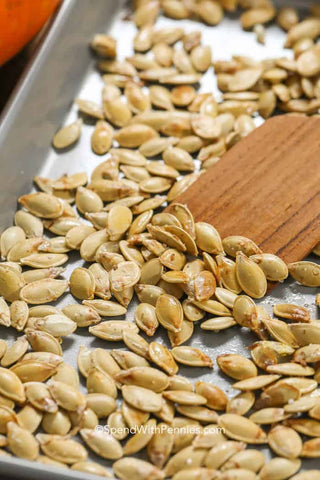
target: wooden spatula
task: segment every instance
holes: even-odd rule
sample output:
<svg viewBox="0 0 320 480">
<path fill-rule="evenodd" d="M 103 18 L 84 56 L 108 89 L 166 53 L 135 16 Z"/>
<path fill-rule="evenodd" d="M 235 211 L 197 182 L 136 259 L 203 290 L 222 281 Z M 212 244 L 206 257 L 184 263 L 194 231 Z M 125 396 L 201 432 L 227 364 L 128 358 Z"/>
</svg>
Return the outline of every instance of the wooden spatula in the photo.
<svg viewBox="0 0 320 480">
<path fill-rule="evenodd" d="M 292 262 L 304 259 L 320 239 L 320 118 L 310 118 L 299 116 L 280 116 L 270 119 L 231 149 L 222 159 L 205 173 L 183 194 L 174 201 L 187 204 L 197 221 L 205 221 L 215 226 L 223 239 L 227 235 L 241 235 L 251 238 L 266 252 L 278 255 L 286 262 Z"/>
</svg>

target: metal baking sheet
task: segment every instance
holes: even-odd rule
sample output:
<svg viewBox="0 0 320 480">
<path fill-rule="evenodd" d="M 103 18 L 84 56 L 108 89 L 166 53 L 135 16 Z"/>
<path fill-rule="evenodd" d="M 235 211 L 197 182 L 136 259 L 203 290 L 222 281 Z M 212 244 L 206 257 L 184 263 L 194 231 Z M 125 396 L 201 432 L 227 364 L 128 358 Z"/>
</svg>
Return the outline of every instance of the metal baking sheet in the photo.
<svg viewBox="0 0 320 480">
<path fill-rule="evenodd" d="M 93 125 L 85 122 L 80 140 L 74 148 L 62 153 L 55 152 L 50 146 L 52 137 L 61 124 L 73 121 L 77 116 L 77 110 L 73 103 L 75 96 L 99 102 L 103 83 L 88 46 L 90 40 L 95 32 L 109 32 L 118 39 L 118 58 L 123 58 L 132 54 L 132 39 L 135 33 L 135 26 L 124 19 L 124 3 L 113 0 L 65 0 L 43 45 L 13 95 L 13 99 L 3 117 L 0 128 L 1 166 L 0 187 L 0 222 L 1 230 L 11 225 L 16 206 L 16 200 L 19 195 L 29 192 L 32 188 L 32 178 L 35 174 L 56 178 L 65 173 L 72 173 L 83 170 L 90 173 L 103 159 L 93 154 L 89 146 Z M 256 43 L 254 32 L 243 32 L 235 15 L 227 15 L 218 27 L 209 27 L 190 20 L 178 22 L 187 31 L 201 29 L 204 43 L 212 46 L 214 59 L 228 59 L 234 54 L 249 55 L 257 59 L 292 55 L 291 51 L 282 49 L 285 35 L 277 26 L 268 26 L 266 46 Z M 196 347 L 200 347 L 215 360 L 220 353 L 247 353 L 246 349 L 256 338 L 249 332 L 236 327 L 220 333 L 204 332 L 196 325 L 194 335 L 188 343 Z M 36 476 L 54 480 L 64 478 L 89 478 L 85 474 L 53 468 L 15 458 L 0 457 L 0 473 L 3 477 L 30 478 Z M 311 309 L 314 319 L 317 314 L 314 304 L 315 289 L 302 287 L 288 280 L 270 293 L 261 303 L 271 312 L 273 303 L 288 302 L 303 305 Z M 114 348 L 124 348 L 122 343 L 111 344 L 88 335 L 87 329 L 78 329 L 76 333 L 63 340 L 64 360 L 75 366 L 79 346 Z M 230 395 L 234 395 L 230 383 L 217 369 L 194 369 L 181 367 L 179 373 L 191 379 L 201 379 L 215 383 Z M 201 91 L 213 92 L 219 99 L 219 92 L 211 69 L 205 76 L 201 84 Z M 13 341 L 17 333 L 11 329 L 0 328 L 0 336 Z M 288 4 L 306 8 L 309 2 L 301 1 L 278 1 L 280 5 Z M 320 468 L 319 460 L 311 460 L 304 463 L 304 468 Z M 173 21 L 162 17 L 157 23 L 157 27 L 172 25 Z M 69 294 L 58 303 L 59 306 L 76 302 Z M 162 330 L 154 339 L 167 344 L 166 334 Z M 108 467 L 112 464 L 92 454 L 91 458 Z M 126 318 L 132 320 L 135 305 L 133 302 Z M 70 265 L 64 276 L 69 277 L 71 270 Z M 257 125 L 262 123 L 262 118 L 256 118 Z M 81 263 L 79 259 L 71 267 Z"/>
</svg>

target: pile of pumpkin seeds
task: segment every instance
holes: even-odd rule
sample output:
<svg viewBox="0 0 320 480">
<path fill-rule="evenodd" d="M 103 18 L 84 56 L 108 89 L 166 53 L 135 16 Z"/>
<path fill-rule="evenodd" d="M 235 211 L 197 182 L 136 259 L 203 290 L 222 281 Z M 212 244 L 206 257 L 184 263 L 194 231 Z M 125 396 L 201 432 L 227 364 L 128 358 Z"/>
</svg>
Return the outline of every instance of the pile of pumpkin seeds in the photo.
<svg viewBox="0 0 320 480">
<path fill-rule="evenodd" d="M 292 304 L 274 305 L 274 319 L 254 300 L 265 297 L 268 282 L 283 282 L 290 274 L 300 285 L 320 287 L 320 266 L 314 262 L 298 262 L 287 265 L 274 254 L 264 252 L 249 238 L 233 236 L 222 239 L 213 225 L 195 221 L 187 206 L 173 200 L 223 154 L 256 126 L 252 117 L 258 112 L 267 118 L 276 107 L 302 112 L 301 104 L 309 106 L 302 113 L 314 114 L 319 91 L 317 72 L 304 71 L 311 59 L 315 66 L 319 55 L 313 41 L 320 33 L 316 17 L 299 23 L 290 8 L 278 12 L 278 23 L 288 31 L 289 46 L 296 46 L 301 37 L 308 46 L 293 47 L 296 59 L 253 63 L 245 57 L 214 63 L 220 89 L 224 92 L 220 103 L 210 94 L 197 93 L 195 86 L 212 64 L 210 47 L 202 45 L 199 32 L 186 33 L 179 27 L 156 30 L 153 25 L 159 10 L 159 1 L 141 1 L 134 16 L 138 29 L 134 42 L 135 55 L 126 60 L 117 60 L 116 41 L 107 35 L 96 35 L 91 45 L 102 58 L 98 64 L 105 75 L 101 106 L 83 99 L 76 100 L 80 112 L 98 119 L 91 138 L 94 154 L 111 154 L 95 168 L 89 180 L 85 171 L 55 179 L 37 177 L 33 180 L 40 191 L 20 197 L 21 209 L 15 214 L 14 225 L 3 232 L 0 241 L 0 325 L 14 328 L 19 335 L 13 346 L 0 339 L 0 453 L 107 477 L 111 474 L 98 462 L 88 460 L 88 451 L 113 462 L 113 472 L 119 479 L 230 480 L 273 479 L 318 480 L 320 471 L 299 472 L 302 458 L 320 458 L 320 327 L 305 307 Z M 238 325 L 253 332 L 258 339 L 250 348 L 251 359 L 237 354 L 224 354 L 217 357 L 217 367 L 229 378 L 238 394 L 232 398 L 211 382 L 191 382 L 179 374 L 179 366 L 213 368 L 213 361 L 202 350 L 186 345 L 196 328 L 216 332 Z M 105 348 L 79 348 L 77 369 L 86 382 L 87 394 L 81 393 L 79 373 L 63 359 L 63 339 L 80 328 L 107 342 Z M 184 10 L 210 24 L 213 10 L 223 13 L 219 2 L 166 0 L 160 3 L 164 13 L 178 20 Z M 268 2 L 242 1 L 244 28 L 251 28 L 273 19 L 262 15 Z M 81 119 L 57 132 L 53 142 L 57 149 L 71 146 L 81 135 Z M 81 257 L 84 266 L 75 268 L 67 281 L 63 278 L 70 251 Z M 75 300 L 61 309 L 51 304 L 69 291 Z M 139 300 L 132 323 L 123 318 L 134 296 Z M 171 348 L 152 339 L 158 329 L 166 329 Z M 249 447 L 268 445 L 275 456 L 269 461 L 259 449 Z M 303 85 L 313 84 L 313 97 L 308 96 Z M 235 7 L 236 1 L 223 1 L 225 10 Z M 124 349 L 112 349 L 112 342 L 123 342 Z M 143 450 L 148 461 L 132 456 Z M 193 154 L 202 163 L 200 172 Z M 320 254 L 320 244 L 313 251 Z"/>
</svg>

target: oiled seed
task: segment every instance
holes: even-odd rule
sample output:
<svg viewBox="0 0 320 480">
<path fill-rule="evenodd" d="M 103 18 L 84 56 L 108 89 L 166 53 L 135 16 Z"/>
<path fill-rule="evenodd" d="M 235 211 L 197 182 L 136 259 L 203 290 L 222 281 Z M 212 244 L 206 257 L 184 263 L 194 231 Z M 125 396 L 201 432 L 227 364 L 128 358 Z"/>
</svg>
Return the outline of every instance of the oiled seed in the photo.
<svg viewBox="0 0 320 480">
<path fill-rule="evenodd" d="M 258 321 L 258 314 L 256 306 L 252 299 L 250 297 L 243 295 L 239 295 L 236 299 L 233 306 L 233 314 L 234 318 L 239 325 L 249 328 L 253 330 L 257 330 L 259 326 Z"/>
<path fill-rule="evenodd" d="M 239 415 L 244 415 L 250 410 L 253 405 L 255 401 L 255 396 L 253 392 L 249 391 L 246 391 L 242 393 L 242 392 L 231 399 L 228 402 L 226 410 L 227 413 L 233 413 Z"/>
<path fill-rule="evenodd" d="M 297 339 L 292 332 L 292 324 L 290 327 L 284 322 L 279 320 L 273 319 L 268 319 L 263 319 L 263 323 L 273 338 L 279 342 L 283 343 L 291 347 L 296 348 L 298 347 Z M 294 325 L 299 325 L 298 323 Z"/>
<path fill-rule="evenodd" d="M 0 297 L 0 324 L 4 326 L 8 327 L 11 325 L 10 312 L 9 306 L 7 304 L 4 298 L 2 297 Z"/>
<path fill-rule="evenodd" d="M 236 294 L 240 293 L 242 289 L 237 279 L 236 270 L 236 265 L 234 261 L 228 258 L 223 255 L 217 255 L 216 258 L 217 268 L 214 270 L 218 270 L 218 274 L 222 285 L 226 288 L 232 292 Z"/>
<path fill-rule="evenodd" d="M 123 339 L 124 332 L 128 333 L 127 332 L 132 329 L 136 333 L 138 329 L 134 323 L 127 321 L 122 321 L 110 321 L 102 322 L 97 325 L 89 327 L 89 332 L 101 339 L 109 341 L 119 341 Z"/>
<path fill-rule="evenodd" d="M 320 286 L 320 266 L 314 262 L 303 261 L 297 262 L 289 264 L 288 267 L 290 275 L 297 281 L 303 285 L 311 287 L 315 287 Z"/>
<path fill-rule="evenodd" d="M 259 424 L 259 425 L 275 423 L 275 422 L 279 422 L 287 418 L 287 414 L 285 412 L 283 408 L 265 408 L 251 414 L 249 418 L 255 423 Z"/>
<path fill-rule="evenodd" d="M 126 308 L 119 304 L 115 302 L 106 300 L 94 299 L 96 300 L 84 300 L 84 305 L 94 308 L 100 315 L 104 317 L 104 316 L 108 317 L 124 315 L 127 311 Z"/>
<path fill-rule="evenodd" d="M 149 346 L 148 352 L 151 360 L 158 366 L 162 369 L 169 375 L 173 375 L 178 372 L 178 367 L 171 353 L 167 348 L 167 347 L 157 342 L 152 342 Z"/>
<path fill-rule="evenodd" d="M 68 464 L 72 464 L 76 462 L 86 460 L 88 454 L 86 449 L 80 443 L 73 440 L 67 437 L 62 436 L 58 435 L 46 434 L 37 434 L 36 437 L 40 444 L 41 449 L 46 455 L 54 460 L 64 463 Z"/>
<path fill-rule="evenodd" d="M 1 257 L 3 260 L 6 258 L 9 251 L 13 246 L 20 242 L 22 242 L 25 240 L 26 236 L 24 231 L 21 227 L 17 226 L 7 228 L 1 235 L 0 246 L 1 253 Z"/>
<path fill-rule="evenodd" d="M 49 390 L 56 403 L 60 406 L 66 410 L 71 411 L 76 411 L 79 407 L 83 407 L 85 404 L 85 397 L 75 388 L 62 382 L 56 381 L 50 383 Z"/>
<path fill-rule="evenodd" d="M 240 285 L 245 292 L 250 296 L 254 298 L 260 298 L 264 296 L 266 292 L 267 286 L 267 281 L 264 273 L 257 264 L 250 260 L 246 255 L 239 251 L 236 256 L 236 271 L 237 279 Z"/>
<path fill-rule="evenodd" d="M 305 376 L 309 376 L 314 375 L 315 372 L 313 368 L 306 366 L 305 368 L 304 366 L 287 362 L 289 363 L 282 363 L 278 365 L 271 365 L 267 367 L 267 372 L 269 373 L 273 373 L 282 375 Z"/>
<path fill-rule="evenodd" d="M 122 387 L 123 399 L 131 405 L 145 412 L 156 412 L 160 410 L 162 406 L 161 397 L 156 393 L 149 390 L 145 388 L 131 385 L 126 385 Z"/>
<path fill-rule="evenodd" d="M 278 304 L 273 307 L 274 314 L 279 317 L 286 318 L 292 320 L 296 322 L 306 322 L 306 323 L 310 322 L 310 313 L 305 307 L 297 305 L 291 304 Z"/>
<path fill-rule="evenodd" d="M 195 224 L 196 241 L 198 248 L 208 253 L 219 254 L 224 252 L 220 236 L 216 229 L 211 225 L 207 223 L 203 222 L 199 222 Z"/>
<path fill-rule="evenodd" d="M 207 320 L 201 323 L 200 328 L 204 330 L 214 331 L 219 332 L 222 330 L 227 329 L 237 324 L 233 318 L 234 317 L 215 317 Z"/>
<path fill-rule="evenodd" d="M 245 444 L 242 442 L 229 441 L 225 441 L 215 446 L 209 450 L 208 454 L 205 459 L 205 464 L 207 468 L 213 468 L 211 469 L 219 468 L 226 460 L 232 456 L 245 448 Z"/>
<path fill-rule="evenodd" d="M 267 279 L 271 281 L 282 281 L 286 279 L 288 275 L 288 268 L 284 262 L 278 257 L 272 254 L 255 254 L 249 258 L 258 264 L 263 271 Z"/>
<path fill-rule="evenodd" d="M 61 253 L 35 253 L 20 259 L 21 264 L 35 268 L 48 268 L 57 267 L 64 264 L 68 261 L 68 255 Z"/>
<path fill-rule="evenodd" d="M 33 304 L 37 305 L 51 302 L 59 298 L 68 288 L 68 282 L 64 280 L 49 279 L 45 279 L 30 283 L 24 286 L 21 290 L 20 294 L 20 298 L 29 304 Z"/>
<path fill-rule="evenodd" d="M 79 327 L 84 327 L 92 325 L 98 323 L 101 319 L 98 313 L 93 309 L 87 306 L 83 305 L 70 305 L 63 308 L 62 310 L 65 315 L 75 322 L 76 322 Z"/>
<path fill-rule="evenodd" d="M 207 139 L 218 139 L 221 134 L 221 127 L 219 123 L 218 123 L 216 119 L 209 115 L 204 114 L 200 114 L 195 116 L 192 120 L 192 128 L 195 134 L 202 138 Z"/>
<path fill-rule="evenodd" d="M 292 459 L 300 456 L 302 449 L 302 441 L 298 433 L 294 430 L 290 428 L 280 425 L 276 425 L 278 426 L 273 427 L 268 434 L 268 441 L 269 445 L 276 454 L 282 457 L 288 458 Z"/>
<path fill-rule="evenodd" d="M 164 473 L 160 469 L 148 462 L 132 457 L 125 457 L 125 458 L 118 460 L 113 464 L 113 468 L 116 475 L 122 480 L 149 480 L 147 479 L 162 480 L 164 477 Z"/>
<path fill-rule="evenodd" d="M 136 309 L 135 314 L 135 321 L 138 327 L 144 331 L 148 336 L 153 336 L 159 324 L 156 316 L 155 309 L 152 305 L 145 303 L 140 303 Z"/>
<path fill-rule="evenodd" d="M 175 403 L 177 403 L 183 405 L 203 405 L 207 403 L 207 401 L 205 397 L 196 393 L 182 390 L 183 391 L 177 390 L 165 390 L 167 391 L 163 392 L 163 397 Z"/>
<path fill-rule="evenodd" d="M 15 225 L 23 229 L 27 238 L 34 237 L 42 237 L 43 233 L 43 225 L 40 219 L 33 215 L 23 210 L 20 210 L 15 213 Z"/>
<path fill-rule="evenodd" d="M 173 437 L 168 430 L 168 426 L 165 422 L 158 425 L 160 427 L 160 431 L 156 431 L 149 443 L 148 442 L 147 449 L 148 457 L 155 466 L 161 469 L 168 458 L 171 452 L 173 444 Z"/>
<path fill-rule="evenodd" d="M 12 346 L 7 349 L 5 354 L 4 355 L 1 360 L 1 366 L 6 367 L 7 367 L 18 361 L 26 352 L 28 348 L 28 342 L 26 338 L 26 336 L 20 336 L 13 344 Z"/>
<path fill-rule="evenodd" d="M 275 457 L 265 464 L 261 470 L 259 475 L 262 480 L 266 480 L 270 478 L 281 478 L 285 479 L 290 477 L 296 473 L 300 469 L 301 463 L 301 459 L 287 459 L 279 457 Z"/>
<path fill-rule="evenodd" d="M 110 276 L 111 288 L 115 291 L 120 291 L 126 288 L 132 287 L 139 282 L 140 276 L 140 270 L 135 262 L 120 262 L 115 269 L 110 270 Z"/>
<path fill-rule="evenodd" d="M 189 446 L 184 448 L 177 453 L 172 457 L 170 459 L 166 465 L 165 470 L 166 475 L 171 476 L 179 471 L 189 467 L 190 469 L 199 467 L 202 463 L 207 452 L 205 449 L 194 449 L 193 446 Z"/>
<path fill-rule="evenodd" d="M 41 423 L 43 416 L 42 412 L 35 408 L 30 404 L 26 404 L 19 412 L 17 416 L 19 426 L 31 433 L 34 433 L 39 427 Z"/>
<path fill-rule="evenodd" d="M 5 369 L 7 368 L 0 367 L 0 393 L 6 397 L 10 399 L 19 403 L 23 403 L 25 400 L 25 395 L 23 386 L 18 376 L 11 370 Z"/>
<path fill-rule="evenodd" d="M 312 343 L 315 344 L 320 344 L 320 329 L 317 323 L 294 323 L 290 325 L 290 329 L 299 346 L 304 346 Z"/>
<path fill-rule="evenodd" d="M 233 384 L 233 388 L 239 389 L 245 391 L 255 390 L 258 389 L 263 388 L 280 378 L 280 376 L 278 375 L 260 375 L 256 376 L 253 376 L 243 380 L 241 380 Z"/>
<path fill-rule="evenodd" d="M 172 354 L 175 360 L 180 363 L 191 366 L 208 367 L 212 369 L 213 363 L 210 357 L 209 357 L 200 350 L 196 348 L 192 347 L 184 346 L 180 346 L 172 348 Z"/>
<path fill-rule="evenodd" d="M 29 460 L 34 460 L 37 458 L 39 451 L 39 447 L 37 442 L 33 435 L 28 431 L 22 428 L 14 422 L 9 422 L 7 425 L 7 431 L 8 445 L 10 449 L 15 456 Z"/>
<path fill-rule="evenodd" d="M 81 300 L 88 299 L 93 299 L 95 290 L 95 281 L 93 275 L 90 270 L 83 268 L 79 267 L 72 271 L 70 278 L 70 290 L 72 295 Z"/>
<path fill-rule="evenodd" d="M 108 470 L 99 464 L 95 462 L 84 461 L 80 461 L 75 463 L 70 467 L 73 470 L 82 472 L 86 473 L 90 475 L 95 475 L 105 477 L 111 477 L 111 475 Z"/>
<path fill-rule="evenodd" d="M 66 336 L 74 332 L 77 328 L 77 324 L 68 317 L 64 315 L 60 314 L 51 314 L 53 315 L 48 315 L 42 318 L 38 318 L 35 322 L 36 329 L 42 330 L 54 336 L 55 337 Z"/>
<path fill-rule="evenodd" d="M 107 220 L 107 230 L 110 236 L 110 240 L 118 240 L 126 231 L 129 228 L 132 221 L 132 212 L 128 207 L 119 205 L 110 209 L 109 214 Z"/>
<path fill-rule="evenodd" d="M 204 311 L 218 316 L 230 316 L 231 318 L 231 311 L 225 306 L 219 302 L 215 300 L 210 299 L 208 300 L 204 300 L 200 302 L 192 299 L 192 303 Z"/>
<path fill-rule="evenodd" d="M 201 395 L 207 399 L 207 406 L 215 410 L 225 410 L 227 402 L 227 397 L 225 393 L 221 389 L 214 385 L 206 382 L 198 381 L 195 385 L 196 392 Z"/>
<path fill-rule="evenodd" d="M 177 147 L 167 148 L 163 153 L 163 159 L 166 165 L 170 166 L 174 168 L 179 171 L 194 171 L 195 165 L 193 159 L 189 153 L 182 149 Z"/>
<path fill-rule="evenodd" d="M 143 387 L 154 391 L 158 393 L 166 389 L 169 383 L 168 378 L 164 373 L 156 369 L 148 367 L 134 367 L 127 370 L 123 370 L 115 376 L 115 380 L 121 383 L 128 385 L 134 385 Z"/>
<path fill-rule="evenodd" d="M 158 136 L 157 132 L 153 128 L 146 125 L 136 123 L 136 124 L 128 126 L 121 129 L 114 135 L 114 139 L 119 143 L 121 147 L 132 148 L 140 147 L 144 143 L 149 140 Z"/>
<path fill-rule="evenodd" d="M 78 119 L 73 123 L 66 126 L 60 129 L 55 135 L 53 139 L 53 146 L 58 149 L 66 148 L 70 146 L 77 141 L 80 136 L 81 132 L 82 123 L 82 119 Z"/>
<path fill-rule="evenodd" d="M 182 324 L 183 318 L 183 312 L 182 307 L 180 303 L 174 296 L 166 294 L 162 294 L 158 299 L 156 303 L 156 314 L 160 324 L 170 331 L 177 332 L 180 330 Z"/>
<path fill-rule="evenodd" d="M 244 450 L 239 452 L 235 454 L 226 462 L 224 464 L 221 468 L 222 471 L 233 469 L 246 469 L 250 470 L 255 473 L 259 471 L 265 463 L 265 457 L 263 453 L 258 450 L 251 449 L 249 450 Z"/>
<path fill-rule="evenodd" d="M 40 358 L 29 356 L 27 359 L 27 355 L 21 360 L 10 368 L 11 371 L 16 374 L 23 383 L 37 381 L 39 382 L 47 380 L 50 377 L 56 372 L 58 362 L 54 361 L 50 363 L 50 360 L 44 360 Z M 46 354 L 54 357 L 54 354 L 47 354 L 47 352 L 41 352 Z M 57 356 L 59 360 L 59 364 L 62 361 L 61 357 Z M 38 353 L 35 354 L 38 355 Z"/>
<path fill-rule="evenodd" d="M 57 403 L 55 401 L 52 397 L 48 387 L 40 382 L 33 382 L 25 384 L 25 391 L 27 399 L 33 406 L 42 411 L 52 413 L 56 412 L 58 409 Z"/>
<path fill-rule="evenodd" d="M 239 355 L 233 354 L 224 354 L 217 357 L 217 362 L 219 366 L 224 373 L 232 378 L 239 380 L 243 380 L 247 378 L 254 377 L 257 375 L 257 369 L 255 365 L 248 359 Z"/>
<path fill-rule="evenodd" d="M 245 237 L 239 236 L 230 236 L 223 239 L 223 246 L 225 251 L 229 256 L 236 257 L 236 253 L 241 250 L 245 255 L 249 256 L 257 254 L 261 254 L 262 252 L 258 246 L 251 240 Z"/>
<path fill-rule="evenodd" d="M 225 414 L 219 417 L 219 425 L 225 429 L 225 434 L 229 437 L 239 441 L 242 441 L 247 443 L 254 444 L 266 443 L 267 437 L 264 431 L 253 422 L 246 418 L 238 415 L 232 414 Z"/>
<path fill-rule="evenodd" d="M 114 58 L 116 55 L 116 45 L 117 45 L 116 41 L 113 37 L 103 34 L 96 34 L 93 39 L 91 45 L 92 49 L 100 55 L 105 57 Z"/>
<path fill-rule="evenodd" d="M 121 445 L 113 436 L 102 430 L 102 431 L 86 429 L 82 429 L 80 432 L 82 438 L 91 450 L 92 450 L 96 453 L 103 458 L 112 459 L 114 460 L 120 458 L 123 454 Z"/>
<path fill-rule="evenodd" d="M 38 330 L 27 329 L 26 328 L 25 332 L 27 339 L 31 346 L 34 351 L 43 352 L 47 352 L 52 353 L 56 355 L 62 355 L 62 350 L 60 345 L 59 340 L 49 333 L 44 331 Z"/>
</svg>

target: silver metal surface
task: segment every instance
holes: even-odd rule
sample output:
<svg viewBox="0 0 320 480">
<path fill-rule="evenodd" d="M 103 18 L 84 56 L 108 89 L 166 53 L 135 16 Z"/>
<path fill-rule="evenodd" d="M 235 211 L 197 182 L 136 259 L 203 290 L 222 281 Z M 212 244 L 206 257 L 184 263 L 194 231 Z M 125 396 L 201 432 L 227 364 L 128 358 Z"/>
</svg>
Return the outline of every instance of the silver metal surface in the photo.
<svg viewBox="0 0 320 480">
<path fill-rule="evenodd" d="M 90 138 L 93 127 L 90 123 L 84 124 L 81 138 L 75 147 L 63 153 L 57 153 L 50 147 L 52 136 L 62 123 L 68 123 L 77 117 L 77 110 L 72 103 L 75 96 L 99 102 L 103 83 L 87 45 L 95 32 L 109 32 L 117 38 L 119 58 L 132 55 L 132 39 L 136 29 L 132 23 L 122 20 L 121 3 L 116 0 L 67 0 L 63 4 L 51 30 L 38 55 L 26 74 L 14 96 L 13 100 L 2 121 L 0 129 L 1 166 L 0 185 L 0 224 L 1 230 L 11 225 L 16 206 L 16 200 L 19 195 L 29 192 L 32 187 L 32 177 L 36 174 L 57 178 L 62 174 L 84 170 L 90 173 L 103 159 L 91 153 Z M 245 54 L 258 59 L 292 54 L 282 49 L 285 34 L 276 26 L 268 26 L 266 47 L 256 42 L 254 33 L 243 31 L 234 16 L 227 16 L 219 26 L 212 28 L 193 21 L 184 21 L 179 23 L 186 31 L 202 29 L 203 43 L 212 45 L 214 59 L 225 59 L 234 54 Z M 188 344 L 201 348 L 214 359 L 221 353 L 248 353 L 244 348 L 257 339 L 252 334 L 237 327 L 218 333 L 204 332 L 196 325 L 194 335 Z M 0 457 L 0 476 L 6 477 L 58 479 L 67 478 L 88 478 L 88 475 L 66 470 L 56 469 L 36 463 L 13 458 Z M 262 303 L 270 312 L 273 304 L 279 302 L 291 302 L 310 307 L 315 318 L 316 312 L 314 304 L 315 289 L 301 287 L 287 280 L 283 285 L 276 288 Z M 78 347 L 82 344 L 92 347 L 123 348 L 122 344 L 109 344 L 89 335 L 86 329 L 78 329 L 76 333 L 63 341 L 64 359 L 75 366 Z M 230 395 L 234 395 L 229 382 L 215 367 L 213 371 L 206 369 L 180 368 L 179 373 L 192 379 L 199 378 L 216 383 Z M 211 69 L 205 76 L 200 91 L 212 91 L 219 98 L 214 76 Z M 13 339 L 17 334 L 12 330 L 0 328 L 0 337 Z M 305 468 L 320 468 L 319 460 L 305 462 Z M 172 24 L 173 20 L 162 18 L 156 23 L 159 27 Z M 64 275 L 68 278 L 76 263 L 82 264 L 75 256 L 75 260 Z M 74 303 L 74 299 L 68 294 L 59 304 Z M 157 341 L 168 343 L 163 331 L 156 336 Z M 93 455 L 92 459 L 107 466 L 111 464 Z M 127 319 L 133 319 L 134 303 L 127 314 Z M 288 3 L 306 6 L 308 2 L 282 2 L 278 4 Z M 262 119 L 256 118 L 257 125 L 262 123 Z"/>
</svg>

